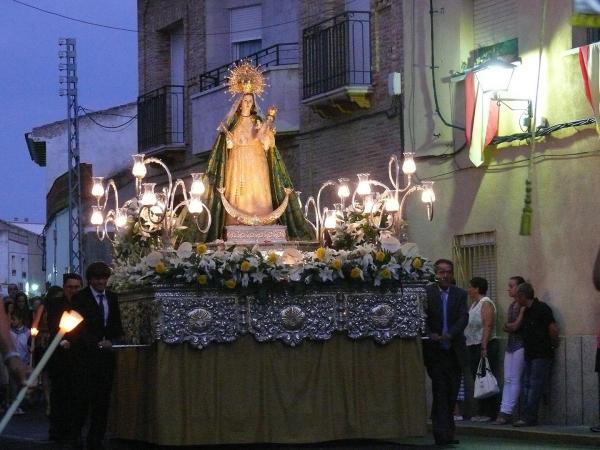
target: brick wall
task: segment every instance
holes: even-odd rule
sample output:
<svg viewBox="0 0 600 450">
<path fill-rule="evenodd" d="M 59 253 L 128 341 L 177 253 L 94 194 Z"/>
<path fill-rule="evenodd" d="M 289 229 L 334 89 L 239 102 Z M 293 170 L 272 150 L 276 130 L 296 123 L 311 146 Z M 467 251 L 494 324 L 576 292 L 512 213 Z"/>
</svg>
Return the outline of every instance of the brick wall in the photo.
<svg viewBox="0 0 600 450">
<path fill-rule="evenodd" d="M 297 188 L 305 193 L 304 197 L 316 193 L 322 182 L 344 176 L 356 181 L 356 173 L 368 172 L 381 181 L 387 182 L 387 164 L 391 153 L 400 151 L 401 119 L 400 113 L 387 93 L 387 78 L 390 71 L 402 72 L 403 61 L 401 32 L 402 26 L 402 2 L 372 2 L 371 13 L 371 50 L 373 73 L 373 90 L 370 108 L 356 111 L 351 114 L 327 118 L 322 118 L 308 106 L 301 105 L 300 116 L 301 128 L 294 147 L 282 149 L 282 154 L 288 165 Z M 311 1 L 301 2 L 301 29 L 343 12 L 344 1 Z M 314 11 L 323 13 L 315 17 Z"/>
</svg>

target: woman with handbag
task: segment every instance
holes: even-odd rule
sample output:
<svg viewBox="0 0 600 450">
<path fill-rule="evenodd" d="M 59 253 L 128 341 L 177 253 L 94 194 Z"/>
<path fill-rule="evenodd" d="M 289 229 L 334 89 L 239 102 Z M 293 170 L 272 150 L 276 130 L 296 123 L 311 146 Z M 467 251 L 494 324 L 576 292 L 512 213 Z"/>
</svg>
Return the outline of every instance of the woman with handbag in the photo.
<svg viewBox="0 0 600 450">
<path fill-rule="evenodd" d="M 496 307 L 493 301 L 487 296 L 488 284 L 486 279 L 479 277 L 475 277 L 470 280 L 467 292 L 472 301 L 469 311 L 469 321 L 465 333 L 471 370 L 476 383 L 475 396 L 482 395 L 477 401 L 477 414 L 471 417 L 471 421 L 478 422 L 486 422 L 495 419 L 498 409 L 499 400 L 497 384 L 491 374 L 497 373 L 498 343 L 496 336 Z"/>
</svg>

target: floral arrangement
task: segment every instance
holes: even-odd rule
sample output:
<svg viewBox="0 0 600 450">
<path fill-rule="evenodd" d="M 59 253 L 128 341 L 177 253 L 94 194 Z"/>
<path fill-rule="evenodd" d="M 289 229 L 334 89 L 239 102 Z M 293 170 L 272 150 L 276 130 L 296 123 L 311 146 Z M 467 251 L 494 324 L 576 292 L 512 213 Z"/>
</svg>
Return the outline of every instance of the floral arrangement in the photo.
<svg viewBox="0 0 600 450">
<path fill-rule="evenodd" d="M 384 235 L 377 244 L 363 243 L 350 250 L 319 247 L 313 253 L 290 248 L 280 251 L 241 247 L 224 248 L 223 242 L 213 250 L 203 243 L 195 245 L 185 241 L 175 250 L 153 250 L 134 264 L 116 265 L 111 281 L 112 288 L 123 290 L 147 284 L 165 282 L 192 283 L 200 287 L 217 287 L 232 290 L 258 290 L 273 286 L 307 287 L 311 285 L 340 284 L 389 287 L 398 286 L 404 281 L 429 281 L 434 277 L 433 263 L 420 255 L 415 244 L 400 245 L 398 239 Z"/>
</svg>

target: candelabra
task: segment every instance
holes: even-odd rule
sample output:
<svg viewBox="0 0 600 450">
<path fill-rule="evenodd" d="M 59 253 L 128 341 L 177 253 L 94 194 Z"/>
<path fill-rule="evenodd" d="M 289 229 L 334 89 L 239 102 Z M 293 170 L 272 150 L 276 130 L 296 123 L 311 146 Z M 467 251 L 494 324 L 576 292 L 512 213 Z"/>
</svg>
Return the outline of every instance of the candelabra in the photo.
<svg viewBox="0 0 600 450">
<path fill-rule="evenodd" d="M 363 173 L 357 174 L 358 182 L 352 195 L 348 178 L 339 178 L 338 181 L 329 180 L 323 183 L 318 191 L 316 199 L 312 196 L 308 198 L 304 206 L 304 215 L 315 231 L 316 235 L 320 238 L 325 230 L 334 230 L 339 223 L 346 221 L 349 213 L 360 213 L 366 215 L 370 224 L 380 230 L 393 230 L 398 236 L 404 226 L 403 213 L 406 200 L 412 194 L 416 192 L 422 192 L 421 198 L 427 209 L 428 220 L 433 220 L 433 205 L 435 201 L 435 194 L 433 188 L 433 181 L 413 182 L 413 176 L 416 171 L 416 166 L 413 153 L 404 153 L 402 165 L 396 155 L 391 156 L 388 164 L 389 186 L 375 179 L 371 179 L 369 173 Z M 333 204 L 333 209 L 325 207 L 321 209 L 321 197 L 326 188 L 336 188 L 340 203 Z M 309 218 L 312 212 L 313 220 Z M 346 206 L 348 199 L 350 203 Z"/>
<path fill-rule="evenodd" d="M 96 226 L 97 235 L 101 241 L 106 237 L 114 243 L 109 233 L 110 224 L 115 227 L 115 231 L 128 227 L 131 222 L 138 222 L 141 232 L 148 233 L 160 231 L 163 246 L 168 247 L 172 246 L 173 231 L 185 216 L 185 211 L 191 215 L 200 233 L 207 233 L 211 223 L 211 213 L 201 198 L 205 190 L 202 173 L 191 173 L 192 179 L 188 196 L 185 183 L 182 179 L 173 180 L 170 170 L 160 159 L 152 157 L 146 158 L 144 154 L 132 155 L 134 162 L 131 174 L 135 177 L 135 197 L 128 200 L 120 205 L 116 183 L 111 179 L 104 183 L 104 177 L 93 177 L 92 192 L 98 203 L 92 207 L 91 224 Z M 147 173 L 147 165 L 157 165 L 165 171 L 168 179 L 168 184 L 159 192 L 155 192 L 156 183 L 142 182 Z M 114 196 L 114 209 L 106 210 L 111 190 Z M 200 217 L 205 210 L 206 214 L 205 225 L 201 226 Z M 176 198 L 179 191 L 183 200 L 177 203 Z"/>
</svg>

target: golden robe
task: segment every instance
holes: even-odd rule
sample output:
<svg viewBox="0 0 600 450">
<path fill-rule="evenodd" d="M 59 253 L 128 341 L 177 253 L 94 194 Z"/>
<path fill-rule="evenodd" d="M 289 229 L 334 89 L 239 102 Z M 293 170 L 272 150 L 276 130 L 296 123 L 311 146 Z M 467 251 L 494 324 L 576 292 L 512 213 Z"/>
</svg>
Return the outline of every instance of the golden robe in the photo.
<svg viewBox="0 0 600 450">
<path fill-rule="evenodd" d="M 272 212 L 273 208 L 270 184 L 269 167 L 265 150 L 262 143 L 256 136 L 257 131 L 250 120 L 242 120 L 233 132 L 232 148 L 228 148 L 228 154 L 225 177 L 225 197 L 235 208 L 247 214 L 263 216 Z M 239 223 L 232 217 L 227 215 L 225 224 L 230 225 Z"/>
</svg>

